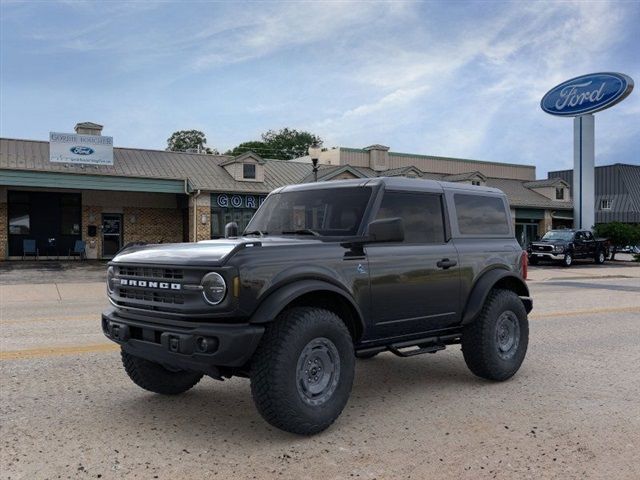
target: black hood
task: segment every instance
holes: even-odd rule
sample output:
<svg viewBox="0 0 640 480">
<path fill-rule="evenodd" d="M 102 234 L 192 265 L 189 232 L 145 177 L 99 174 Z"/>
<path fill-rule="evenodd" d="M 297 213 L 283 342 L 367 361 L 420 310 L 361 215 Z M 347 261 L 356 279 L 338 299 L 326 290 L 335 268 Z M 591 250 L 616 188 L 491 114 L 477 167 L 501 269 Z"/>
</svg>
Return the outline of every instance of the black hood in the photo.
<svg viewBox="0 0 640 480">
<path fill-rule="evenodd" d="M 259 238 L 251 236 L 247 237 L 231 238 L 215 240 L 208 240 L 195 243 L 159 244 L 128 247 L 121 252 L 113 259 L 113 263 L 167 265 L 204 266 L 222 266 L 238 251 L 248 248 L 264 248 L 314 243 L 321 243 L 319 239 L 303 237 L 265 237 Z"/>
</svg>

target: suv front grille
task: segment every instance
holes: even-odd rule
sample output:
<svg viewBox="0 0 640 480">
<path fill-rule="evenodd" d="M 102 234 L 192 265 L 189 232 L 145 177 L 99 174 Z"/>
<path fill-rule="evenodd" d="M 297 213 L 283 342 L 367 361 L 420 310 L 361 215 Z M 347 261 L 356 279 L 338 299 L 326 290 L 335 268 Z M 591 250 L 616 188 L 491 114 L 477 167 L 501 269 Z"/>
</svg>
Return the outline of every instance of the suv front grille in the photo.
<svg viewBox="0 0 640 480">
<path fill-rule="evenodd" d="M 117 275 L 120 276 L 152 279 L 175 280 L 184 279 L 184 274 L 183 270 L 179 269 L 166 268 L 148 267 L 126 266 L 121 266 L 117 268 Z"/>
<path fill-rule="evenodd" d="M 183 294 L 179 293 L 168 292 L 145 289 L 136 289 L 119 287 L 119 296 L 124 299 L 133 300 L 138 300 L 157 303 L 168 304 L 176 304 L 180 305 L 184 304 L 184 298 Z"/>
</svg>

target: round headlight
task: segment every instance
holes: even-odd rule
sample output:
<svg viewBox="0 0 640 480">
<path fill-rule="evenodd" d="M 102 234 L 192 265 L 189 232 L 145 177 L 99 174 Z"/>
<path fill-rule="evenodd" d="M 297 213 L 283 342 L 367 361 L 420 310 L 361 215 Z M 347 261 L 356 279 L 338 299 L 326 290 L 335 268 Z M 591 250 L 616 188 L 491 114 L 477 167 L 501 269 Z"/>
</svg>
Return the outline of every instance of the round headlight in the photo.
<svg viewBox="0 0 640 480">
<path fill-rule="evenodd" d="M 212 305 L 216 305 L 223 301 L 226 294 L 227 288 L 224 278 L 220 274 L 213 272 L 204 275 L 201 283 L 203 288 L 203 296 L 206 302 Z"/>
<path fill-rule="evenodd" d="M 108 293 L 113 294 L 114 290 L 115 270 L 113 266 L 110 266 L 107 271 L 107 289 Z"/>
</svg>

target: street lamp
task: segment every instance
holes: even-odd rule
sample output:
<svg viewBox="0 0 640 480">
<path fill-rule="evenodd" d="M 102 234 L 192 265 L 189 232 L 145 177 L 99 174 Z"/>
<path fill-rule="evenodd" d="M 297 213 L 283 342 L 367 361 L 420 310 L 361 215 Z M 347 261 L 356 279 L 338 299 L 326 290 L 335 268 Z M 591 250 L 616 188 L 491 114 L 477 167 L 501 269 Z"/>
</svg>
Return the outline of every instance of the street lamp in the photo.
<svg viewBox="0 0 640 480">
<path fill-rule="evenodd" d="M 314 182 L 317 182 L 318 178 L 318 167 L 319 157 L 322 150 L 318 144 L 314 143 L 309 147 L 308 152 L 312 162 L 314 178 Z"/>
</svg>

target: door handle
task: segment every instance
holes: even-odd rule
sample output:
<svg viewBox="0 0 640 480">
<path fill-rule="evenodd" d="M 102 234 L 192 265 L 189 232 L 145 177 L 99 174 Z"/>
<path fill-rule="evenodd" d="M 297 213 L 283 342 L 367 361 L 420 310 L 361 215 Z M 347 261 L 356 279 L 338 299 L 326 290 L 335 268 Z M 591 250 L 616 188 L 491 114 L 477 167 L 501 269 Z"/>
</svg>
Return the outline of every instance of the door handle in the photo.
<svg viewBox="0 0 640 480">
<path fill-rule="evenodd" d="M 436 263 L 437 267 L 440 268 L 445 269 L 445 270 L 458 264 L 456 260 L 451 260 L 447 258 L 444 258 Z"/>
</svg>

